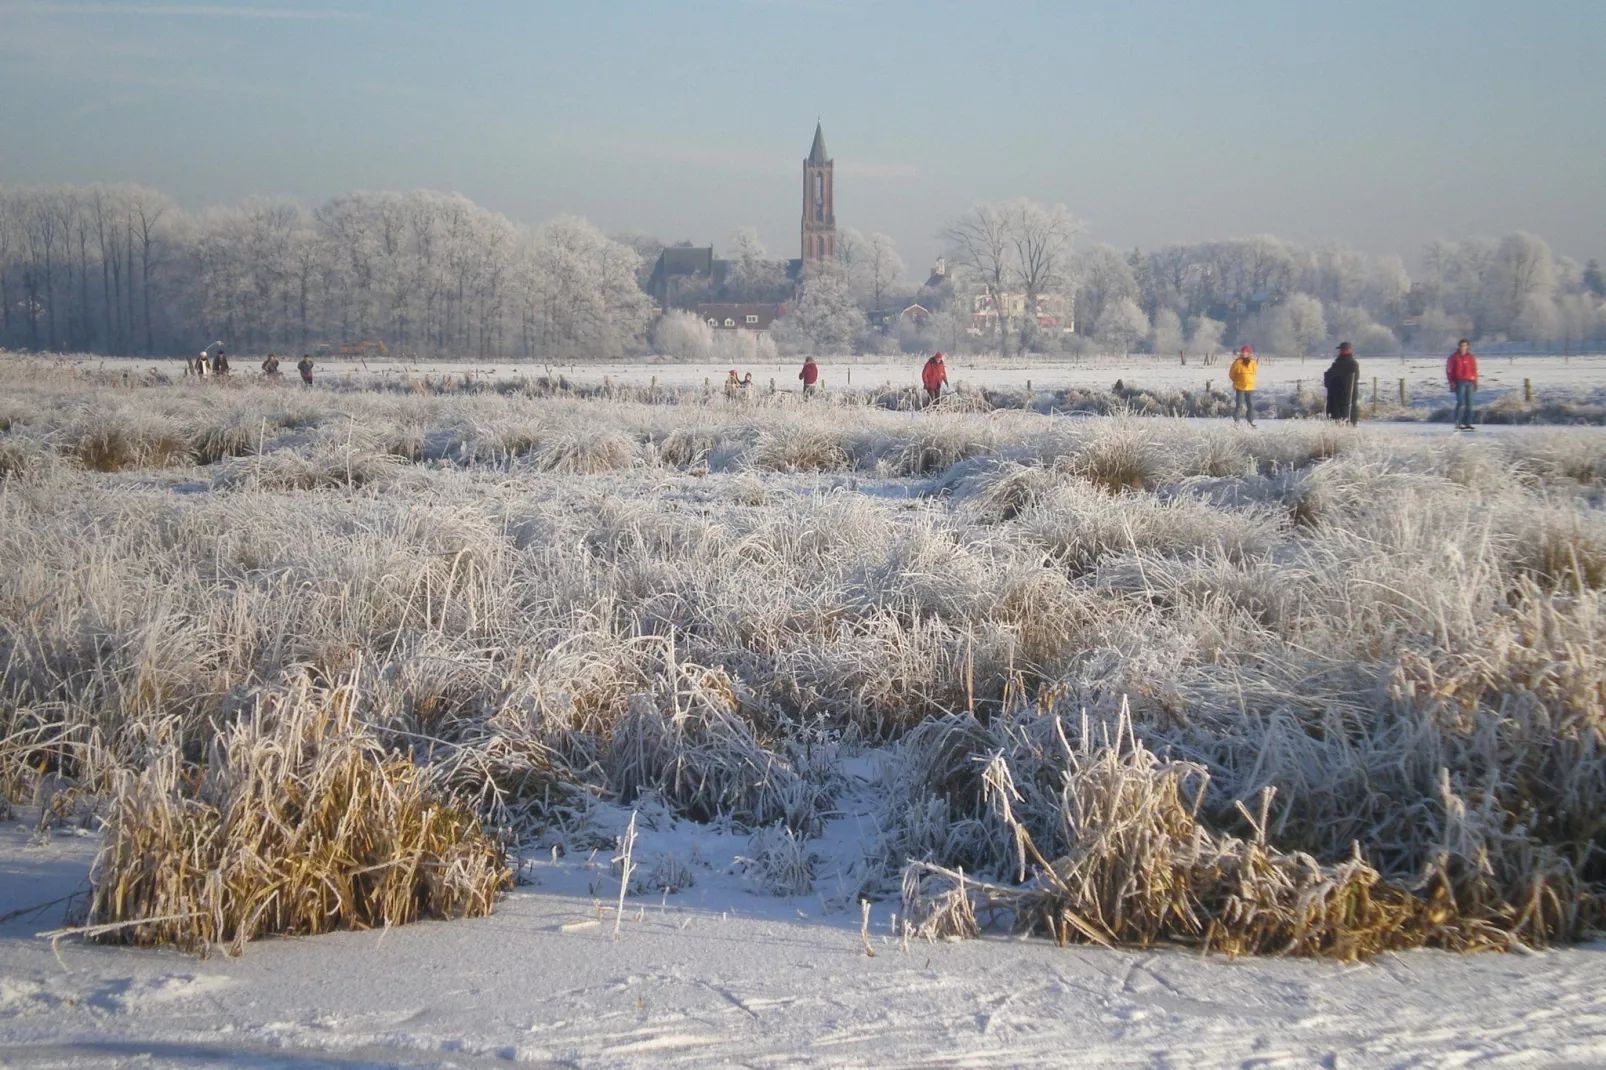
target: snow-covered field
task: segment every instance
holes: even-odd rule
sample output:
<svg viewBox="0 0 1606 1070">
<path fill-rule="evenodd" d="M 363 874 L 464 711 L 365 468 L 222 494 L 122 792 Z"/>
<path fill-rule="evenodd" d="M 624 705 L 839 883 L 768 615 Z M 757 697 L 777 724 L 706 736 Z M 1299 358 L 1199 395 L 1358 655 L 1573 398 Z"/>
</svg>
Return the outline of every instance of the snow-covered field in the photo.
<svg viewBox="0 0 1606 1070">
<path fill-rule="evenodd" d="M 838 399 L 668 405 L 487 393 L 134 382 L 29 363 L 0 368 L 0 789 L 17 818 L 0 824 L 0 1061 L 6 1065 L 939 1065 L 1590 1065 L 1606 1061 L 1606 948 L 1598 943 L 1606 802 L 1606 430 L 1490 426 L 1469 437 L 1441 427 L 1280 420 L 1251 432 L 1218 420 L 1061 418 L 1036 412 L 895 412 Z M 39 940 L 67 915 L 60 898 L 82 887 L 118 777 L 164 758 L 198 763 L 217 726 L 269 700 L 340 683 L 371 729 L 422 764 L 487 772 L 451 781 L 518 838 L 520 884 L 488 918 L 250 944 L 239 959 Z M 923 939 L 955 928 L 908 916 L 954 892 L 981 913 L 1022 891 L 1051 894 L 1038 915 L 1020 903 L 979 940 Z M 1154 919 L 1147 951 L 1055 946 L 1064 907 L 1087 932 L 1134 942 Z M 1333 958 L 1224 957 L 1246 916 L 1273 920 L 1243 946 Z M 1391 949 L 1349 964 L 1345 941 L 1364 929 L 1358 948 L 1503 945 L 1506 955 Z M 957 889 L 937 878 L 904 884 L 907 862 L 965 871 Z M 1145 889 L 1169 879 L 1188 909 L 1158 914 Z M 622 916 L 620 843 L 634 814 L 637 830 Z M 1361 886 L 1396 915 L 1374 918 L 1350 892 Z M 1028 840 L 1060 869 L 1017 861 Z"/>
<path fill-rule="evenodd" d="M 0 925 L 0 1065 L 24 1067 L 379 1066 L 1001 1066 L 1332 1067 L 1597 1066 L 1606 1061 L 1606 944 L 1520 955 L 1388 954 L 1360 966 L 1306 960 L 1205 958 L 1175 949 L 1116 951 L 1001 939 L 904 945 L 891 934 L 889 905 L 876 904 L 871 919 L 872 958 L 865 955 L 855 916 L 823 915 L 817 898 L 766 898 L 713 866 L 685 893 L 632 898 L 617 942 L 607 901 L 615 886 L 580 862 L 534 865 L 533 884 L 510 894 L 492 918 L 254 944 L 238 959 L 45 942 L 31 937 L 58 917 L 39 913 Z M 60 833 L 35 846 L 16 823 L 0 826 L 0 914 L 70 892 L 86 874 L 94 840 Z"/>
<path fill-rule="evenodd" d="M 1036 391 L 1109 390 L 1115 382 L 1150 390 L 1227 390 L 1229 356 L 1219 356 L 1213 365 L 1140 355 L 1125 357 L 1104 356 L 1055 361 L 1004 361 L 995 357 L 956 355 L 948 359 L 950 382 L 959 388 L 1023 390 L 1029 382 Z M 661 362 L 582 365 L 547 365 L 536 362 L 474 360 L 442 362 L 332 358 L 319 364 L 318 376 L 338 382 L 366 383 L 470 374 L 487 379 L 560 375 L 577 387 L 598 387 L 606 381 L 621 387 L 697 388 L 706 383 L 719 391 L 730 365 Z M 1522 396 L 1525 379 L 1535 399 L 1606 405 L 1606 355 L 1487 357 L 1481 363 L 1480 399 L 1485 403 L 1510 395 Z M 1403 378 L 1409 409 L 1429 409 L 1449 404 L 1442 357 L 1392 357 L 1362 359 L 1362 402 L 1371 402 L 1373 378 L 1381 404 L 1395 404 Z M 820 362 L 823 389 L 917 386 L 924 357 L 823 357 Z M 1259 365 L 1258 388 L 1273 392 L 1306 391 L 1319 394 L 1327 361 L 1266 358 Z M 798 391 L 799 360 L 779 364 L 743 366 L 759 390 Z M 129 359 L 74 358 L 73 364 L 88 367 L 182 370 L 182 362 Z M 257 358 L 237 358 L 235 373 L 255 374 Z"/>
</svg>

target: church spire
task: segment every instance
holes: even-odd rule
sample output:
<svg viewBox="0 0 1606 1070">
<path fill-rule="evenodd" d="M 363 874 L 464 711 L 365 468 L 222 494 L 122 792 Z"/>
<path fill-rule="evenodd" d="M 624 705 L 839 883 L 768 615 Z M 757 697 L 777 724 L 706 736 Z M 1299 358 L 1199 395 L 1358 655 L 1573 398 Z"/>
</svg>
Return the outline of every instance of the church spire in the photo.
<svg viewBox="0 0 1606 1070">
<path fill-rule="evenodd" d="M 809 155 L 803 162 L 803 203 L 801 235 L 801 259 L 805 265 L 834 260 L 836 255 L 836 231 L 834 215 L 834 164 L 827 154 L 821 126 L 818 121 Z"/>
<path fill-rule="evenodd" d="M 815 166 L 823 165 L 829 160 L 823 138 L 823 132 L 821 124 L 818 120 L 809 156 L 807 160 L 808 164 Z"/>
</svg>

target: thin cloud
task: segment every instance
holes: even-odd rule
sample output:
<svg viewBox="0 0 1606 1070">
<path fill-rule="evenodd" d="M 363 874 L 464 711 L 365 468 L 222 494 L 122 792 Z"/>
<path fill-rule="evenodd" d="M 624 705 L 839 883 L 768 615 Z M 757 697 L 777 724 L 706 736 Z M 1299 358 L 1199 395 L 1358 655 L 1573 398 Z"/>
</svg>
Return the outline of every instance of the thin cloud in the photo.
<svg viewBox="0 0 1606 1070">
<path fill-rule="evenodd" d="M 213 4 L 151 4 L 106 2 L 64 3 L 39 0 L 35 2 L 5 6 L 4 10 L 36 15 L 65 16 L 99 15 L 286 20 L 321 21 L 361 18 L 359 13 L 339 10 L 305 10 L 292 8 Z"/>
</svg>

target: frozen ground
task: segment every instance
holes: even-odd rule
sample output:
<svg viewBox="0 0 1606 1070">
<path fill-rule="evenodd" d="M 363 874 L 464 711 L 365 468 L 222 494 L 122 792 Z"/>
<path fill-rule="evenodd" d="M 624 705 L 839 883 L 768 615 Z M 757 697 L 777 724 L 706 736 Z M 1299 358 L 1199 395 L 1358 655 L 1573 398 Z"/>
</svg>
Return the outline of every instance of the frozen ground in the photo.
<svg viewBox="0 0 1606 1070">
<path fill-rule="evenodd" d="M 60 906 L 0 924 L 0 1065 L 21 1067 L 404 1066 L 942 1066 L 1596 1066 L 1606 1060 L 1606 944 L 1524 955 L 1389 954 L 1362 966 L 1284 959 L 1225 960 L 1172 950 L 1121 952 L 1001 939 L 902 947 L 890 936 L 893 904 L 875 907 L 867 957 L 855 912 L 826 913 L 818 897 L 783 899 L 757 894 L 732 864 L 743 843 L 699 827 L 665 825 L 637 843 L 638 861 L 698 845 L 694 886 L 678 894 L 631 897 L 617 942 L 611 905 L 619 887 L 607 856 L 534 861 L 522 886 L 488 919 L 255 943 L 237 959 L 48 942 L 32 935 L 59 922 Z M 96 840 L 62 833 L 37 844 L 21 823 L 0 824 L 0 914 L 67 894 L 83 883 Z"/>
<path fill-rule="evenodd" d="M 1109 389 L 1117 380 L 1146 389 L 1227 389 L 1227 356 L 1207 367 L 1192 357 L 1187 365 L 1153 356 L 1097 357 L 1051 362 L 1020 362 L 959 355 L 948 361 L 951 383 L 980 388 L 1023 388 L 1029 381 L 1036 390 Z M 726 364 L 639 363 L 608 365 L 547 365 L 536 362 L 498 361 L 428 362 L 402 361 L 360 361 L 338 358 L 321 362 L 319 375 L 360 379 L 458 375 L 467 372 L 504 377 L 562 375 L 578 386 L 600 386 L 606 377 L 619 386 L 699 386 L 705 381 L 719 389 L 730 367 Z M 1484 403 L 1523 389 L 1524 378 L 1530 381 L 1537 401 L 1606 399 L 1606 355 L 1574 356 L 1529 356 L 1482 359 L 1479 398 Z M 1398 397 L 1399 380 L 1404 379 L 1411 407 L 1438 407 L 1449 404 L 1441 357 L 1362 359 L 1363 399 L 1370 399 L 1372 378 L 1376 378 L 1380 400 L 1386 404 Z M 820 361 L 825 388 L 916 384 L 924 357 L 824 358 Z M 1320 390 L 1326 359 L 1288 360 L 1273 358 L 1260 362 L 1258 387 L 1272 391 Z M 760 390 L 767 390 L 772 379 L 778 390 L 798 390 L 798 359 L 778 364 L 743 366 Z M 86 365 L 149 367 L 153 361 L 84 359 Z M 236 371 L 255 372 L 255 361 L 241 357 Z M 177 360 L 160 362 L 171 372 L 180 365 Z"/>
</svg>

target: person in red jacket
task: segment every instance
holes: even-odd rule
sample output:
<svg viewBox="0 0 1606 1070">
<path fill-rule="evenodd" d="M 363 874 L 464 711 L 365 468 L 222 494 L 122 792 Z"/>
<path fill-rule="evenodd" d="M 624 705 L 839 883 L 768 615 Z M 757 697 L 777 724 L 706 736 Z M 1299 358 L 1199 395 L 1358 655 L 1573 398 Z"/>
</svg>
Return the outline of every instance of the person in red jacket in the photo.
<svg viewBox="0 0 1606 1070">
<path fill-rule="evenodd" d="M 803 396 L 807 397 L 813 394 L 818 380 L 819 370 L 814 356 L 808 356 L 798 376 L 803 384 Z"/>
<path fill-rule="evenodd" d="M 1461 339 L 1455 352 L 1448 358 L 1446 370 L 1449 388 L 1455 395 L 1454 419 L 1457 430 L 1466 431 L 1473 430 L 1474 399 L 1478 380 L 1477 361 L 1475 356 L 1470 350 L 1470 342 L 1466 339 Z"/>
<path fill-rule="evenodd" d="M 935 404 L 940 397 L 942 388 L 947 382 L 947 376 L 943 353 L 939 351 L 924 364 L 921 377 L 923 385 L 928 395 L 928 403 Z"/>
</svg>

